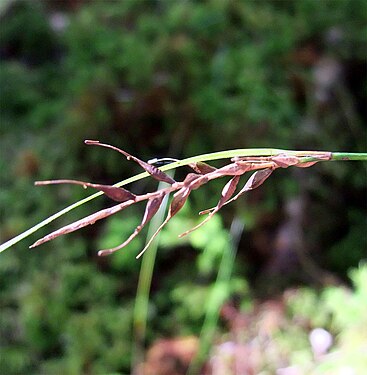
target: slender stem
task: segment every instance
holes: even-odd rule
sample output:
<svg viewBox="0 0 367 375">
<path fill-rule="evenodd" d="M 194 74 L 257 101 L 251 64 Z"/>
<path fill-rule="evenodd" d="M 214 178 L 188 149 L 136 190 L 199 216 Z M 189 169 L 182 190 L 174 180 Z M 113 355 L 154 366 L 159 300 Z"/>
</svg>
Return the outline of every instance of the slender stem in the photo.
<svg viewBox="0 0 367 375">
<path fill-rule="evenodd" d="M 335 161 L 367 161 L 367 153 L 351 153 L 337 152 L 333 152 L 332 155 L 332 160 Z"/>
<path fill-rule="evenodd" d="M 158 248 L 158 239 L 157 237 L 150 247 L 150 251 L 145 254 L 143 258 L 140 270 L 134 309 L 133 324 L 134 341 L 133 341 L 131 365 L 131 373 L 138 364 L 143 362 L 144 358 L 144 348 L 146 337 L 146 330 L 149 306 L 149 296 L 151 287 L 151 283 L 154 267 L 156 255 Z M 149 226 L 147 237 L 149 239 L 161 224 L 163 222 L 168 203 L 168 195 L 166 195 L 161 206 L 156 214 L 153 218 Z M 160 182 L 157 189 L 162 188 L 168 184 Z"/>
<path fill-rule="evenodd" d="M 222 307 L 228 297 L 231 277 L 236 256 L 239 241 L 243 231 L 244 225 L 238 218 L 235 218 L 232 223 L 230 231 L 231 240 L 228 244 L 228 249 L 224 249 L 216 280 L 212 288 L 207 305 L 205 317 L 200 336 L 200 342 L 199 349 L 195 357 L 192 361 L 187 372 L 187 375 L 194 375 L 200 373 L 200 369 L 207 358 L 210 350 L 213 345 L 214 338 L 217 327 L 221 306 Z"/>
</svg>

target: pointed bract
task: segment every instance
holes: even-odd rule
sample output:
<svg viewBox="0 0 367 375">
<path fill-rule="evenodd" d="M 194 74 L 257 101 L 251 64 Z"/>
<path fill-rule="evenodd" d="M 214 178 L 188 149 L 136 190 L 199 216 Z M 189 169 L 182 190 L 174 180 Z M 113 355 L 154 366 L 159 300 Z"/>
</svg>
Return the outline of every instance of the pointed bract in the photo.
<svg viewBox="0 0 367 375">
<path fill-rule="evenodd" d="M 225 203 L 227 201 L 231 198 L 235 191 L 239 181 L 240 177 L 241 176 L 234 176 L 224 187 L 222 190 L 221 195 L 221 197 L 216 207 L 218 211 Z"/>
<path fill-rule="evenodd" d="M 178 211 L 182 208 L 188 198 L 189 195 L 191 191 L 189 188 L 184 187 L 174 194 L 171 204 L 170 204 L 168 216 L 171 218 L 175 215 L 176 215 Z"/>
<path fill-rule="evenodd" d="M 112 149 L 118 152 L 123 154 L 129 160 L 131 160 L 137 163 L 148 173 L 155 179 L 159 181 L 165 182 L 169 184 L 174 184 L 175 180 L 173 179 L 168 175 L 159 169 L 152 165 L 143 161 L 132 155 L 123 150 L 111 145 L 107 144 L 101 143 L 98 141 L 85 140 L 85 144 L 90 145 L 95 145 Z"/>
<path fill-rule="evenodd" d="M 236 196 L 226 202 L 225 204 L 232 202 L 248 191 L 252 190 L 258 187 L 265 182 L 266 179 L 269 178 L 273 171 L 274 170 L 270 168 L 266 168 L 268 169 L 259 170 L 253 173 L 246 183 L 244 187 L 238 192 Z"/>
<path fill-rule="evenodd" d="M 143 226 L 152 219 L 152 218 L 157 212 L 160 207 L 165 196 L 165 194 L 160 194 L 156 197 L 152 198 L 148 200 L 146 207 L 141 224 L 139 225 Z"/>
<path fill-rule="evenodd" d="M 118 202 L 123 202 L 131 199 L 135 199 L 135 195 L 129 191 L 120 187 L 115 186 L 111 185 L 106 185 L 96 184 L 77 180 L 61 179 L 63 180 L 58 180 L 36 181 L 35 185 L 39 186 L 41 185 L 62 184 L 71 184 L 83 186 L 84 188 L 89 187 L 96 189 L 103 192 L 107 196 L 112 199 Z"/>
<path fill-rule="evenodd" d="M 243 189 L 241 190 L 247 191 L 252 190 L 258 187 L 263 184 L 268 177 L 272 174 L 273 170 L 273 169 L 268 168 L 261 170 L 257 171 L 254 173 L 252 175 L 246 183 Z"/>
<path fill-rule="evenodd" d="M 124 202 L 128 200 L 134 200 L 136 196 L 134 194 L 127 190 L 120 187 L 112 186 L 108 185 L 90 184 L 91 185 L 86 185 L 92 187 L 103 192 L 104 194 L 113 200 L 119 202 Z"/>
<path fill-rule="evenodd" d="M 206 163 L 202 162 L 197 162 L 195 163 L 188 164 L 193 170 L 199 174 L 205 174 L 210 173 L 216 170 L 216 168 Z"/>
</svg>

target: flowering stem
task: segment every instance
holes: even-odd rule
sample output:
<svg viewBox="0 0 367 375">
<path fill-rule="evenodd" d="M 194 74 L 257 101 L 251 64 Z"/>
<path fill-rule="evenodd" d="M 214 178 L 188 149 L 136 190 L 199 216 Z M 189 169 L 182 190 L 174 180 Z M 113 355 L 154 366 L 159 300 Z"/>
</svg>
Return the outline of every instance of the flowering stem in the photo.
<svg viewBox="0 0 367 375">
<path fill-rule="evenodd" d="M 160 168 L 163 172 L 194 163 L 223 159 L 229 159 L 235 157 L 256 157 L 263 156 L 263 157 L 279 155 L 278 154 L 302 157 L 302 162 L 307 162 L 316 160 L 313 156 L 319 155 L 323 152 L 317 151 L 299 151 L 268 148 L 255 148 L 251 149 L 240 149 L 223 151 L 200 155 L 180 160 L 164 166 Z M 102 192 L 98 192 L 75 203 L 65 208 L 49 217 L 17 236 L 0 245 L 0 252 L 4 251 L 32 234 L 43 227 L 70 211 L 102 195 Z M 367 161 L 367 153 L 357 153 L 335 152 L 331 154 L 330 161 L 341 161 L 352 160 Z M 135 175 L 130 178 L 113 185 L 120 187 L 132 182 L 142 179 L 150 175 L 146 172 Z"/>
</svg>

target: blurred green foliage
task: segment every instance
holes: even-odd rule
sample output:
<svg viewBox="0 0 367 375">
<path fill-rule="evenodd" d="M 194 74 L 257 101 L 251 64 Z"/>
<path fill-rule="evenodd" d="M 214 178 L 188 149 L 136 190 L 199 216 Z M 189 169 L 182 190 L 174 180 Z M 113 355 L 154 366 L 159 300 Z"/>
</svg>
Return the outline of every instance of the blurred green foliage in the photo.
<svg viewBox="0 0 367 375">
<path fill-rule="evenodd" d="M 159 156 L 184 157 L 224 149 L 255 147 L 268 147 L 360 151 L 366 150 L 365 71 L 366 20 L 367 3 L 361 0 L 317 1 L 136 1 L 76 1 L 58 2 L 13 0 L 0 8 L 0 108 L 0 243 L 15 236 L 66 205 L 89 194 L 75 186 L 33 187 L 34 179 L 73 178 L 103 183 L 114 183 L 134 174 L 139 170 L 116 153 L 83 145 L 83 139 L 99 139 L 123 148 L 143 159 Z M 1 302 L 1 337 L 0 368 L 2 373 L 76 374 L 129 373 L 132 336 L 131 329 L 134 299 L 140 264 L 134 256 L 143 245 L 144 234 L 123 251 L 107 258 L 97 258 L 96 250 L 121 243 L 138 222 L 142 211 L 132 208 L 115 217 L 30 251 L 28 245 L 49 231 L 111 204 L 107 199 L 101 198 L 80 208 L 1 255 L 0 268 Z M 237 296 L 244 305 L 252 303 L 251 289 L 254 274 L 261 273 L 266 280 L 276 247 L 274 236 L 285 219 L 284 206 L 291 197 L 300 196 L 307 202 L 303 219 L 307 249 L 317 264 L 345 279 L 347 270 L 365 256 L 366 171 L 360 163 L 339 163 L 299 172 L 281 172 L 259 191 L 225 210 L 222 219 L 217 218 L 186 240 L 177 240 L 175 235 L 193 226 L 197 211 L 216 205 L 221 187 L 219 181 L 195 192 L 188 208 L 163 231 L 152 286 L 147 337 L 150 344 L 157 337 L 199 333 L 210 292 L 222 253 L 228 250 L 228 228 L 234 215 L 245 221 L 245 229 L 227 296 Z M 354 319 L 354 312 L 340 308 L 343 290 L 335 289 L 320 304 L 321 312 L 332 311 L 335 316 L 335 330 L 340 336 L 343 348 L 350 334 L 360 338 L 358 331 L 350 332 L 349 325 Z M 146 180 L 128 187 L 136 193 L 156 188 L 152 181 Z M 360 308 L 362 287 L 359 283 L 352 305 Z M 287 278 L 285 272 L 278 272 L 277 279 Z"/>
<path fill-rule="evenodd" d="M 366 341 L 367 335 L 366 324 L 367 290 L 366 286 L 367 276 L 367 269 L 366 264 L 361 263 L 358 269 L 353 269 L 349 274 L 355 289 L 353 293 L 346 288 L 332 286 L 325 289 L 319 294 L 310 289 L 301 289 L 295 294 L 290 296 L 287 301 L 291 316 L 295 319 L 302 320 L 314 327 L 323 327 L 333 334 L 334 340 L 332 347 L 329 353 L 315 361 L 311 367 L 307 367 L 304 369 L 312 369 L 312 374 L 331 374 L 343 369 L 359 374 L 363 373 L 367 362 L 364 353 L 366 349 Z M 310 366 L 313 361 L 311 360 L 306 366 Z"/>
</svg>

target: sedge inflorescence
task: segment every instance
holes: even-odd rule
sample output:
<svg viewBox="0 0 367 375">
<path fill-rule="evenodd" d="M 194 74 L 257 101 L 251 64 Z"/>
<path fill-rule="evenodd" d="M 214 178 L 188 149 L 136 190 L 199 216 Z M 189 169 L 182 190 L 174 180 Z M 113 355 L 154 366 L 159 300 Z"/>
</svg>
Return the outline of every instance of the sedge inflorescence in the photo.
<svg viewBox="0 0 367 375">
<path fill-rule="evenodd" d="M 237 199 L 245 193 L 258 187 L 278 168 L 286 168 L 290 166 L 303 167 L 310 167 L 319 161 L 331 159 L 331 152 L 305 152 L 289 153 L 285 152 L 270 156 L 257 156 L 235 157 L 231 159 L 230 163 L 220 168 L 216 168 L 203 162 L 199 162 L 188 164 L 193 171 L 187 174 L 183 181 L 177 181 L 153 165 L 143 161 L 116 147 L 96 141 L 86 140 L 84 144 L 110 148 L 122 154 L 128 159 L 140 165 L 155 180 L 166 182 L 169 186 L 153 192 L 137 195 L 121 187 L 110 185 L 97 184 L 75 180 L 59 180 L 37 181 L 35 185 L 66 184 L 74 184 L 97 189 L 113 200 L 119 202 L 117 205 L 101 210 L 63 227 L 45 236 L 34 243 L 31 248 L 38 246 L 57 237 L 77 230 L 116 213 L 132 205 L 142 201 L 146 201 L 146 207 L 141 221 L 132 234 L 122 243 L 116 247 L 99 251 L 98 255 L 105 256 L 125 247 L 135 238 L 158 211 L 165 196 L 174 193 L 165 219 L 147 243 L 143 250 L 137 255 L 137 259 L 145 252 L 153 240 L 162 229 L 180 210 L 184 205 L 192 191 L 197 189 L 211 180 L 228 176 L 229 180 L 222 189 L 217 205 L 199 213 L 208 215 L 202 222 L 193 228 L 181 234 L 180 237 L 184 236 L 199 228 L 207 222 L 225 205 Z M 235 194 L 241 176 L 250 171 L 255 171 L 240 190 Z"/>
</svg>

